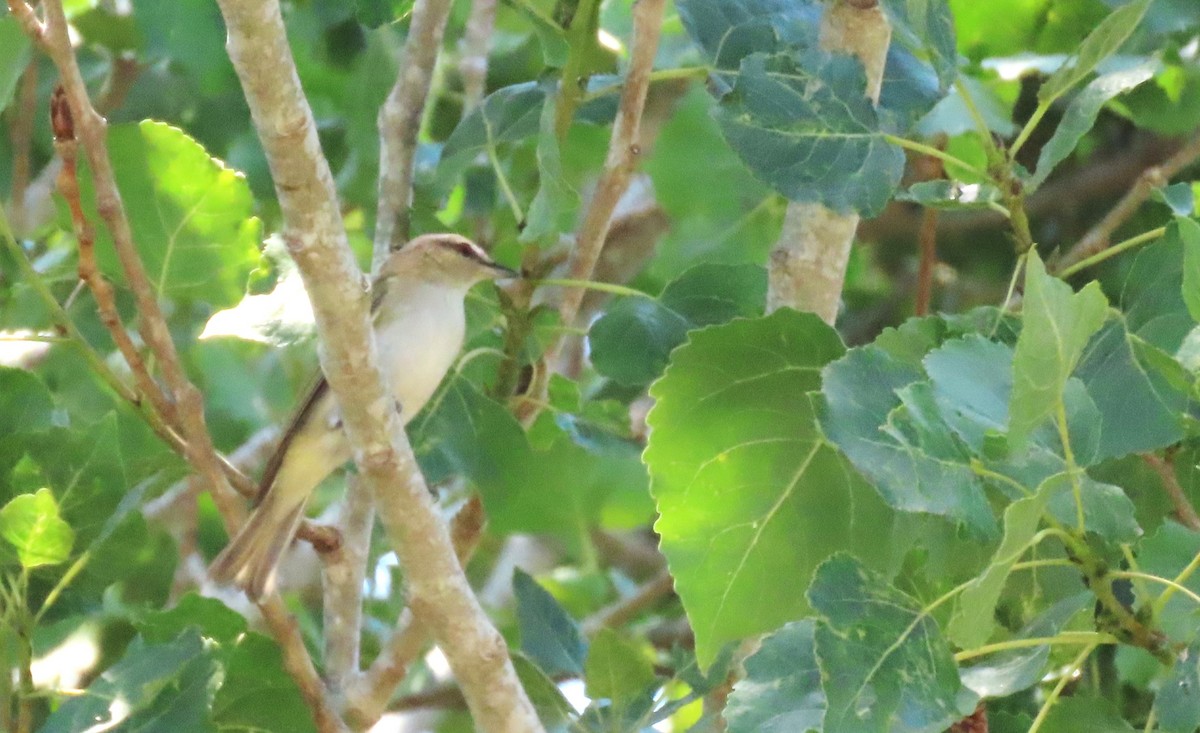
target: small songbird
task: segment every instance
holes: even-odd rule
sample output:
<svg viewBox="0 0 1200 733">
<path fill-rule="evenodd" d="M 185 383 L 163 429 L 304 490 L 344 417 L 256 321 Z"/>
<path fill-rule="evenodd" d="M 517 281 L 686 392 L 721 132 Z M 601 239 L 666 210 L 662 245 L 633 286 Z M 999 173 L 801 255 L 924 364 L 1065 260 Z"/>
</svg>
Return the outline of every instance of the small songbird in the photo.
<svg viewBox="0 0 1200 733">
<path fill-rule="evenodd" d="M 515 277 L 517 273 L 494 262 L 480 247 L 456 234 L 427 234 L 413 240 L 386 260 L 373 287 L 372 319 L 381 370 L 400 411 L 401 421 L 407 423 L 421 410 L 453 364 L 463 344 L 465 332 L 464 296 L 473 285 L 485 280 Z M 322 481 L 351 457 L 351 449 L 343 430 L 335 401 L 323 376 L 313 386 L 292 419 L 261 479 L 258 505 L 240 531 L 214 561 L 209 572 L 214 582 L 239 586 L 255 601 L 274 588 L 276 567 L 304 515 L 307 500 Z"/>
</svg>

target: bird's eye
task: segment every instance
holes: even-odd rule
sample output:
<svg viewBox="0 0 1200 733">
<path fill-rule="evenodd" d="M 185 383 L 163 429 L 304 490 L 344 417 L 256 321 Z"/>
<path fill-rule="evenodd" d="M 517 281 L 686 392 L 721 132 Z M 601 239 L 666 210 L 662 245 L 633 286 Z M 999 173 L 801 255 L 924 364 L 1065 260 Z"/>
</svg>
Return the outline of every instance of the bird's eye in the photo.
<svg viewBox="0 0 1200 733">
<path fill-rule="evenodd" d="M 466 241 L 455 241 L 452 246 L 456 252 L 464 258 L 477 261 L 483 259 L 479 251 L 470 243 Z"/>
</svg>

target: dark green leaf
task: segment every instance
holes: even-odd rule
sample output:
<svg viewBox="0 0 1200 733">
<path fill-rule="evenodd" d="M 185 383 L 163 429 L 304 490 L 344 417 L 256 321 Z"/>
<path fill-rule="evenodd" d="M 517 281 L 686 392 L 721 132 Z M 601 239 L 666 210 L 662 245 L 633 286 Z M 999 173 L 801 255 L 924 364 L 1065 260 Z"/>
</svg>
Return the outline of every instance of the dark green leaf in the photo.
<svg viewBox="0 0 1200 733">
<path fill-rule="evenodd" d="M 551 595 L 526 573 L 518 569 L 514 572 L 513 585 L 517 608 L 516 613 L 521 636 L 521 650 L 548 675 L 569 674 L 573 676 L 583 676 L 584 664 L 588 654 L 588 646 L 575 622 Z"/>
<path fill-rule="evenodd" d="M 1175 353 L 1196 324 L 1189 314 L 1182 294 L 1184 247 L 1178 225 L 1171 223 L 1164 238 L 1141 248 L 1133 256 L 1132 261 L 1112 291 L 1125 317 L 1130 332 L 1168 353 Z"/>
<path fill-rule="evenodd" d="M 995 534 L 995 519 L 971 466 L 969 450 L 943 420 L 932 390 L 919 367 L 902 363 L 877 346 L 852 349 L 841 359 L 829 365 L 824 372 L 823 387 L 827 408 L 821 419 L 824 432 L 874 485 L 890 506 L 903 511 L 928 513 L 961 520 L 983 535 Z M 980 339 L 978 348 L 989 352 L 993 347 Z"/>
<path fill-rule="evenodd" d="M 58 506 L 51 491 L 43 487 L 33 494 L 25 494 L 15 497 L 0 509 L 0 536 L 16 549 L 18 560 L 26 570 L 42 566 L 60 564 L 68 558 L 74 541 L 74 534 L 70 526 L 60 516 Z"/>
<path fill-rule="evenodd" d="M 743 60 L 731 92 L 724 97 L 716 114 L 727 140 L 753 173 L 791 200 L 820 203 L 839 212 L 855 211 L 867 216 L 880 212 L 899 183 L 905 161 L 904 152 L 884 140 L 875 108 L 865 94 L 866 80 L 862 65 L 853 57 L 829 55 L 812 50 L 795 59 L 782 55 L 753 54 Z"/>
<path fill-rule="evenodd" d="M 718 69 L 736 70 L 743 58 L 755 52 L 774 53 L 788 49 L 807 48 L 816 45 L 821 9 L 819 4 L 810 0 L 680 0 L 677 7 L 685 27 L 693 40 Z"/>
<path fill-rule="evenodd" d="M 27 371 L 8 367 L 0 367 L 0 430 L 9 435 L 37 432 L 51 427 L 53 406 L 50 394 L 40 379 Z"/>
<path fill-rule="evenodd" d="M 1200 534 L 1168 520 L 1155 532 L 1143 538 L 1139 545 L 1137 555 L 1140 571 L 1167 579 L 1175 579 L 1200 553 Z M 1194 601 L 1178 593 L 1171 597 L 1156 618 L 1163 632 L 1174 641 L 1190 644 L 1196 638 L 1196 606 Z M 1195 593 L 1200 593 L 1200 574 L 1192 573 L 1183 581 L 1183 585 Z M 1157 593 L 1157 589 L 1150 591 Z"/>
<path fill-rule="evenodd" d="M 940 731 L 974 711 L 978 697 L 962 685 L 954 659 L 934 620 L 922 610 L 920 603 L 897 590 L 849 555 L 837 554 L 817 569 L 809 594 L 811 605 L 824 618 L 815 631 L 816 652 L 827 702 L 823 733 L 883 733 L 900 729 L 915 731 Z"/>
<path fill-rule="evenodd" d="M 682 317 L 655 300 L 632 297 L 621 300 L 607 310 L 605 314 L 593 324 L 589 332 L 589 342 L 592 346 L 591 360 L 601 374 L 624 384 L 635 385 L 646 384 L 662 373 L 672 350 L 686 339 L 690 324 Z"/>
<path fill-rule="evenodd" d="M 958 72 L 958 55 L 954 22 L 948 2 L 944 0 L 886 0 L 883 4 L 893 24 L 894 39 L 920 55 L 927 56 L 936 72 L 942 90 L 948 90 L 955 80 Z"/>
<path fill-rule="evenodd" d="M 687 270 L 668 285 L 657 300 L 629 298 L 619 301 L 594 323 L 589 333 L 590 358 L 600 373 L 623 384 L 636 385 L 648 383 L 660 375 L 668 360 L 670 352 L 685 340 L 687 331 L 693 328 L 723 323 L 738 317 L 760 315 L 765 299 L 767 283 L 765 269 L 755 265 L 701 264 Z"/>
<path fill-rule="evenodd" d="M 188 592 L 173 608 L 148 613 L 135 624 L 143 638 L 150 643 L 166 643 L 192 628 L 197 628 L 202 636 L 226 644 L 232 643 L 248 629 L 246 619 L 217 600 Z"/>
<path fill-rule="evenodd" d="M 1075 56 L 1047 80 L 1039 89 L 1038 98 L 1043 105 L 1048 105 L 1086 77 L 1104 60 L 1114 53 L 1136 29 L 1152 0 L 1133 0 L 1114 11 L 1098 25 L 1081 44 Z"/>
<path fill-rule="evenodd" d="M 1178 654 L 1169 676 L 1158 690 L 1155 699 L 1155 710 L 1158 715 L 1158 727 L 1166 733 L 1194 733 L 1200 725 L 1200 643 L 1194 641 L 1188 648 Z"/>
<path fill-rule="evenodd" d="M 1183 438 L 1183 416 L 1189 408 L 1187 388 L 1175 385 L 1162 370 L 1155 367 L 1155 348 L 1129 333 L 1123 319 L 1113 319 L 1106 323 L 1088 344 L 1075 371 L 1099 411 L 1099 441 L 1097 461 L 1162 448 Z"/>
<path fill-rule="evenodd" d="M 1157 66 L 1156 62 L 1148 62 L 1135 67 L 1103 75 L 1092 81 L 1073 100 L 1056 128 L 1052 137 L 1041 149 L 1036 170 L 1029 184 L 1031 190 L 1041 185 L 1059 163 L 1067 158 L 1095 123 L 1100 111 L 1109 100 L 1132 89 L 1153 77 Z"/>
<path fill-rule="evenodd" d="M 216 669 L 205 665 L 206 676 L 188 669 L 190 661 L 210 662 L 203 657 L 203 643 L 198 633 L 191 630 L 167 644 L 150 645 L 139 639 L 133 642 L 119 661 L 100 675 L 88 688 L 85 695 L 67 698 L 50 717 L 42 729 L 43 733 L 73 733 L 101 725 L 114 729 L 125 720 L 123 730 L 154 730 L 142 727 L 150 724 L 151 712 L 164 715 L 177 705 L 186 707 L 195 690 L 186 695 L 180 695 L 180 687 L 189 682 L 207 684 Z M 187 726 L 175 730 L 211 730 L 211 725 L 193 718 Z M 204 717 L 207 718 L 207 704 L 210 700 L 205 689 Z M 189 672 L 200 677 L 189 679 Z M 161 694 L 163 701 L 156 703 Z"/>
<path fill-rule="evenodd" d="M 1200 322 L 1200 223 L 1186 216 L 1177 216 L 1174 221 L 1173 230 L 1169 235 L 1177 237 L 1182 244 L 1183 252 L 1183 274 L 1182 295 L 1188 311 L 1193 320 Z"/>
<path fill-rule="evenodd" d="M 1036 251 L 1031 251 L 1027 259 L 1023 326 L 1015 351 L 1013 362 L 1013 389 L 1010 406 L 1009 442 L 1014 448 L 1021 449 L 1031 433 L 1062 406 L 1066 385 L 1091 337 L 1100 329 L 1107 317 L 1107 301 L 1096 282 L 1091 283 L 1077 294 L 1065 283 L 1047 273 Z"/>
<path fill-rule="evenodd" d="M 877 560 L 885 553 L 891 517 L 817 430 L 811 394 L 820 387 L 820 368 L 843 351 L 837 334 L 813 315 L 781 310 L 766 318 L 736 321 L 692 332 L 689 342 L 675 351 L 665 375 L 650 388 L 656 403 L 648 418 L 651 431 L 645 459 L 653 474 L 652 489 L 661 515 L 656 526 L 680 596 L 696 634 L 697 659 L 707 668 L 725 642 L 773 629 L 809 610 L 801 591 L 812 570 L 836 548 L 854 548 Z"/>
<path fill-rule="evenodd" d="M 745 662 L 745 676 L 737 682 L 729 698 L 725 712 L 729 733 L 804 733 L 810 730 L 821 730 L 825 709 L 825 699 L 814 647 L 814 623 L 810 620 L 790 623 L 764 639 L 758 651 Z"/>
<path fill-rule="evenodd" d="M 251 631 L 240 636 L 232 649 L 223 641 L 224 681 L 211 706 L 213 720 L 222 731 L 263 731 L 273 733 L 317 733 L 312 716 L 294 680 L 284 668 L 282 653 L 274 641 Z M 232 631 L 232 619 L 223 619 L 219 624 L 207 623 L 205 631 L 223 634 Z M 199 612 L 203 606 L 194 606 Z M 224 611 L 223 617 L 232 612 Z"/>
</svg>

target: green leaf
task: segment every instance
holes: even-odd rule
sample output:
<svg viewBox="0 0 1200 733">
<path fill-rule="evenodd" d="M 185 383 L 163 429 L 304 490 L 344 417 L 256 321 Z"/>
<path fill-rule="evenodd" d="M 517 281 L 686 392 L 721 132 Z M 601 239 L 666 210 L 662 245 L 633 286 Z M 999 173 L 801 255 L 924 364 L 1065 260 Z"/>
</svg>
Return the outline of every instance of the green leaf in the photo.
<svg viewBox="0 0 1200 733">
<path fill-rule="evenodd" d="M 512 651 L 512 658 L 514 667 L 521 684 L 538 714 L 541 721 L 549 728 L 572 718 L 575 714 L 575 710 L 554 681 L 531 659 L 518 651 Z"/>
<path fill-rule="evenodd" d="M 433 483 L 455 473 L 468 477 L 479 490 L 490 520 L 489 528 L 496 533 L 527 532 L 551 533 L 578 549 L 588 528 L 611 503 L 645 495 L 648 479 L 634 443 L 618 439 L 604 441 L 604 448 L 590 449 L 577 444 L 566 430 L 551 422 L 547 442 L 534 449 L 520 424 L 504 406 L 484 395 L 463 377 L 452 378 L 422 415 L 410 425 L 410 435 L 428 479 Z M 563 475 L 573 479 L 564 485 Z"/>
<path fill-rule="evenodd" d="M 1128 325 L 1128 330 L 1143 340 L 1168 353 L 1175 353 L 1197 323 L 1189 314 L 1183 296 L 1183 279 L 1184 247 L 1178 225 L 1172 222 L 1162 240 L 1140 247 L 1112 290 L 1119 295 L 1117 302 Z"/>
<path fill-rule="evenodd" d="M 1200 725 L 1200 642 L 1193 642 L 1187 649 L 1179 653 L 1169 675 L 1158 690 L 1155 699 L 1154 708 L 1157 713 L 1159 729 L 1167 733 L 1194 733 Z"/>
<path fill-rule="evenodd" d="M 899 729 L 918 731 L 940 731 L 974 711 L 978 697 L 962 684 L 953 657 L 934 620 L 925 613 L 918 602 L 899 591 L 850 555 L 838 554 L 829 559 L 817 571 L 808 594 L 813 607 L 823 618 L 815 631 L 816 652 L 827 702 L 823 732 L 828 733 L 882 733 Z"/>
<path fill-rule="evenodd" d="M 608 309 L 591 327 L 588 334 L 592 362 L 599 373 L 623 384 L 639 385 L 648 383 L 660 375 L 667 364 L 671 350 L 685 341 L 690 325 L 685 319 L 656 300 L 633 297 L 620 300 Z"/>
<path fill-rule="evenodd" d="M 905 162 L 903 151 L 884 140 L 876 109 L 865 95 L 866 79 L 862 65 L 852 57 L 831 55 L 815 50 L 796 56 L 753 54 L 743 59 L 731 92 L 723 97 L 715 115 L 728 142 L 754 174 L 792 201 L 817 202 L 838 212 L 855 211 L 867 217 L 880 212 L 900 182 Z"/>
<path fill-rule="evenodd" d="M 1092 335 L 1101 328 L 1107 316 L 1107 301 L 1096 282 L 1091 283 L 1078 293 L 1073 293 L 1070 286 L 1047 273 L 1035 250 L 1028 254 L 1025 283 L 1024 324 L 1016 346 L 1013 363 L 1013 389 L 1010 406 L 1009 443 L 1019 451 L 1031 433 L 1062 405 L 1066 384 Z"/>
<path fill-rule="evenodd" d="M 1184 435 L 1183 421 L 1190 405 L 1187 387 L 1175 384 L 1155 362 L 1177 367 L 1177 362 L 1129 332 L 1124 319 L 1112 319 L 1090 340 L 1075 372 L 1100 413 L 1100 433 L 1096 461 L 1158 449 L 1179 441 Z"/>
<path fill-rule="evenodd" d="M 810 619 L 788 624 L 763 640 L 761 646 L 745 663 L 745 676 L 735 684 L 724 713 L 730 733 L 803 733 L 810 730 L 821 730 L 826 706 L 814 646 L 815 625 Z"/>
<path fill-rule="evenodd" d="M 517 608 L 516 613 L 521 636 L 521 650 L 530 658 L 548 675 L 569 674 L 575 676 L 584 675 L 584 663 L 588 653 L 588 646 L 575 622 L 551 595 L 526 573 L 518 569 L 514 572 L 513 585 Z"/>
<path fill-rule="evenodd" d="M 958 54 L 954 21 L 948 2 L 944 0 L 885 0 L 883 5 L 892 22 L 894 38 L 916 53 L 927 56 L 936 72 L 942 90 L 948 90 L 958 76 Z"/>
<path fill-rule="evenodd" d="M 1084 39 L 1074 58 L 1052 75 L 1039 89 L 1038 98 L 1041 105 L 1047 106 L 1086 77 L 1104 60 L 1114 53 L 1136 29 L 1153 0 L 1133 0 L 1113 11 Z"/>
<path fill-rule="evenodd" d="M 207 94 L 222 94 L 236 83 L 236 74 L 224 46 L 226 36 L 225 25 L 218 7 L 205 3 L 164 3 L 157 0 L 132 0 L 133 11 L 130 15 L 137 28 L 143 46 L 139 60 L 148 65 L 157 64 L 170 65 L 172 69 L 181 69 Z M 178 84 L 178 77 L 169 77 L 169 84 Z"/>
<path fill-rule="evenodd" d="M 1188 311 L 1194 321 L 1200 322 L 1200 223 L 1188 217 L 1177 216 L 1172 226 L 1173 230 L 1167 235 L 1177 237 L 1182 244 L 1183 250 L 1183 274 L 1182 295 Z"/>
<path fill-rule="evenodd" d="M 689 35 L 718 69 L 735 70 L 746 56 L 757 52 L 774 53 L 788 49 L 812 47 L 816 45 L 821 12 L 820 5 L 810 0 L 787 2 L 780 0 L 680 0 L 677 5 L 679 14 Z"/>
<path fill-rule="evenodd" d="M 216 599 L 199 596 L 193 591 L 182 597 L 175 606 L 169 609 L 149 612 L 134 624 L 144 639 L 151 643 L 166 643 L 192 628 L 197 628 L 204 638 L 214 639 L 223 644 L 236 642 L 237 638 L 247 630 L 247 623 L 245 618 Z"/>
<path fill-rule="evenodd" d="M 652 490 L 661 516 L 655 526 L 680 596 L 696 635 L 696 653 L 701 667 L 709 666 L 724 643 L 773 629 L 809 610 L 801 591 L 814 568 L 836 549 L 853 548 L 879 561 L 886 553 L 891 517 L 817 430 L 812 395 L 820 387 L 820 368 L 843 351 L 838 335 L 814 315 L 782 310 L 762 319 L 740 320 L 692 332 L 689 342 L 674 351 L 665 375 L 650 388 L 656 403 L 647 419 L 652 431 L 644 457 L 652 472 Z"/>
<path fill-rule="evenodd" d="M 62 563 L 69 557 L 74 540 L 74 534 L 70 526 L 61 517 L 52 492 L 46 487 L 33 494 L 25 494 L 15 497 L 0 509 L 0 536 L 15 548 L 21 565 L 27 569 Z"/>
<path fill-rule="evenodd" d="M 620 300 L 592 325 L 588 337 L 591 359 L 598 372 L 623 384 L 632 385 L 646 384 L 659 376 L 666 365 L 671 351 L 685 340 L 689 329 L 727 322 L 733 318 L 760 315 L 765 301 L 767 282 L 765 269 L 756 265 L 701 264 L 687 270 L 667 286 L 657 300 L 633 297 Z"/>
<path fill-rule="evenodd" d="M 177 128 L 159 122 L 147 121 L 137 124 L 116 125 L 109 129 L 109 151 L 136 245 L 151 281 L 163 296 L 188 300 L 201 300 L 218 307 L 232 305 L 242 297 L 249 275 L 257 263 L 261 224 L 254 215 L 254 202 L 244 177 L 212 157 L 194 140 Z M 119 267 L 107 231 L 97 226 L 97 257 L 105 273 L 119 280 Z M 98 221 L 89 175 L 79 176 L 86 213 L 93 222 Z"/>
<path fill-rule="evenodd" d="M 1069 475 L 1059 474 L 1046 480 L 1033 495 L 1014 502 L 1007 507 L 1004 513 L 1004 537 L 984 572 L 969 583 L 959 596 L 955 611 L 947 630 L 947 637 L 961 648 L 969 649 L 980 646 L 990 638 L 995 628 L 994 615 L 996 606 L 1013 565 L 1024 555 L 1039 526 L 1050 496 L 1069 481 Z"/>
<path fill-rule="evenodd" d="M 821 422 L 825 434 L 875 486 L 887 504 L 901 511 L 935 514 L 961 521 L 983 536 L 995 534 L 995 518 L 985 498 L 982 487 L 971 466 L 971 452 L 942 418 L 933 391 L 920 368 L 900 361 L 876 345 L 849 350 L 844 357 L 826 367 L 822 381 L 826 407 Z M 989 353 L 1005 347 L 980 340 L 969 347 Z"/>
<path fill-rule="evenodd" d="M 644 694 L 657 681 L 651 662 L 636 644 L 625 639 L 612 629 L 602 629 L 592 640 L 588 650 L 584 676 L 587 696 L 593 699 L 607 698 L 617 707 L 625 707 Z"/>
<path fill-rule="evenodd" d="M 1124 720 L 1113 701 L 1107 699 L 1082 695 L 1060 698 L 1052 708 L 1040 729 L 1041 733 L 1078 733 L 1083 730 L 1092 733 L 1135 733 L 1135 729 Z"/>
<path fill-rule="evenodd" d="M 0 367 L 0 431 L 8 435 L 32 433 L 41 431 L 51 427 L 52 421 L 53 405 L 49 391 L 38 377 L 25 370 L 7 367 Z"/>
<path fill-rule="evenodd" d="M 15 16 L 0 17 L 0 113 L 6 108 L 12 99 L 21 76 L 29 62 L 31 45 Z"/>
<path fill-rule="evenodd" d="M 187 709 L 186 724 L 159 729 L 208 731 L 213 729 L 207 718 L 207 707 L 211 699 L 207 687 L 216 670 L 204 653 L 204 647 L 198 633 L 190 630 L 168 644 L 150 645 L 138 638 L 131 642 L 123 657 L 90 684 L 86 694 L 65 699 L 40 730 L 44 733 L 72 733 L 102 725 L 113 730 L 120 724 L 122 730 L 156 730 L 150 725 L 154 717 L 183 712 L 188 705 L 203 701 L 201 710 Z M 201 689 L 184 689 L 186 685 L 202 685 Z M 198 668 L 189 668 L 192 661 L 200 663 Z"/>
<path fill-rule="evenodd" d="M 521 242 L 557 242 L 558 233 L 569 228 L 574 220 L 580 201 L 579 195 L 567 182 L 564 177 L 558 139 L 555 133 L 555 113 L 558 96 L 547 92 L 543 105 L 539 126 L 537 147 L 538 189 L 526 213 L 526 225 L 519 238 Z"/>
<path fill-rule="evenodd" d="M 213 722 L 223 731 L 268 731 L 272 733 L 316 733 L 316 725 L 296 683 L 285 669 L 281 651 L 274 641 L 258 633 L 251 632 L 240 635 L 231 649 L 228 641 L 222 640 L 224 663 L 224 681 L 211 704 Z M 214 632 L 223 636 L 233 630 L 233 620 L 228 617 L 231 611 L 224 610 L 219 623 L 201 621 L 206 634 Z M 207 608 L 201 603 L 190 607 L 202 612 Z"/>
<path fill-rule="evenodd" d="M 1072 101 L 1055 130 L 1053 135 L 1040 151 L 1036 171 L 1028 185 L 1031 191 L 1042 184 L 1058 164 L 1067 158 L 1094 124 L 1103 106 L 1110 100 L 1153 78 L 1158 66 L 1157 62 L 1147 62 L 1132 68 L 1103 75 L 1092 81 Z"/>
</svg>

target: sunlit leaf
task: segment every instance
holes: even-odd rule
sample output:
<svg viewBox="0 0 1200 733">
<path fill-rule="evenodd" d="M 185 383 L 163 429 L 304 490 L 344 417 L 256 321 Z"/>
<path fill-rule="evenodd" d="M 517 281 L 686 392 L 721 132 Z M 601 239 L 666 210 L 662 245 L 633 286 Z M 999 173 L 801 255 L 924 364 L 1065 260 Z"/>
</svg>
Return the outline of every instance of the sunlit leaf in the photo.
<svg viewBox="0 0 1200 733">
<path fill-rule="evenodd" d="M 18 560 L 24 568 L 31 569 L 42 566 L 60 564 L 68 558 L 74 541 L 74 533 L 71 528 L 60 516 L 57 504 L 49 488 L 41 488 L 36 493 L 17 496 L 0 509 L 0 536 L 16 549 Z"/>
</svg>

